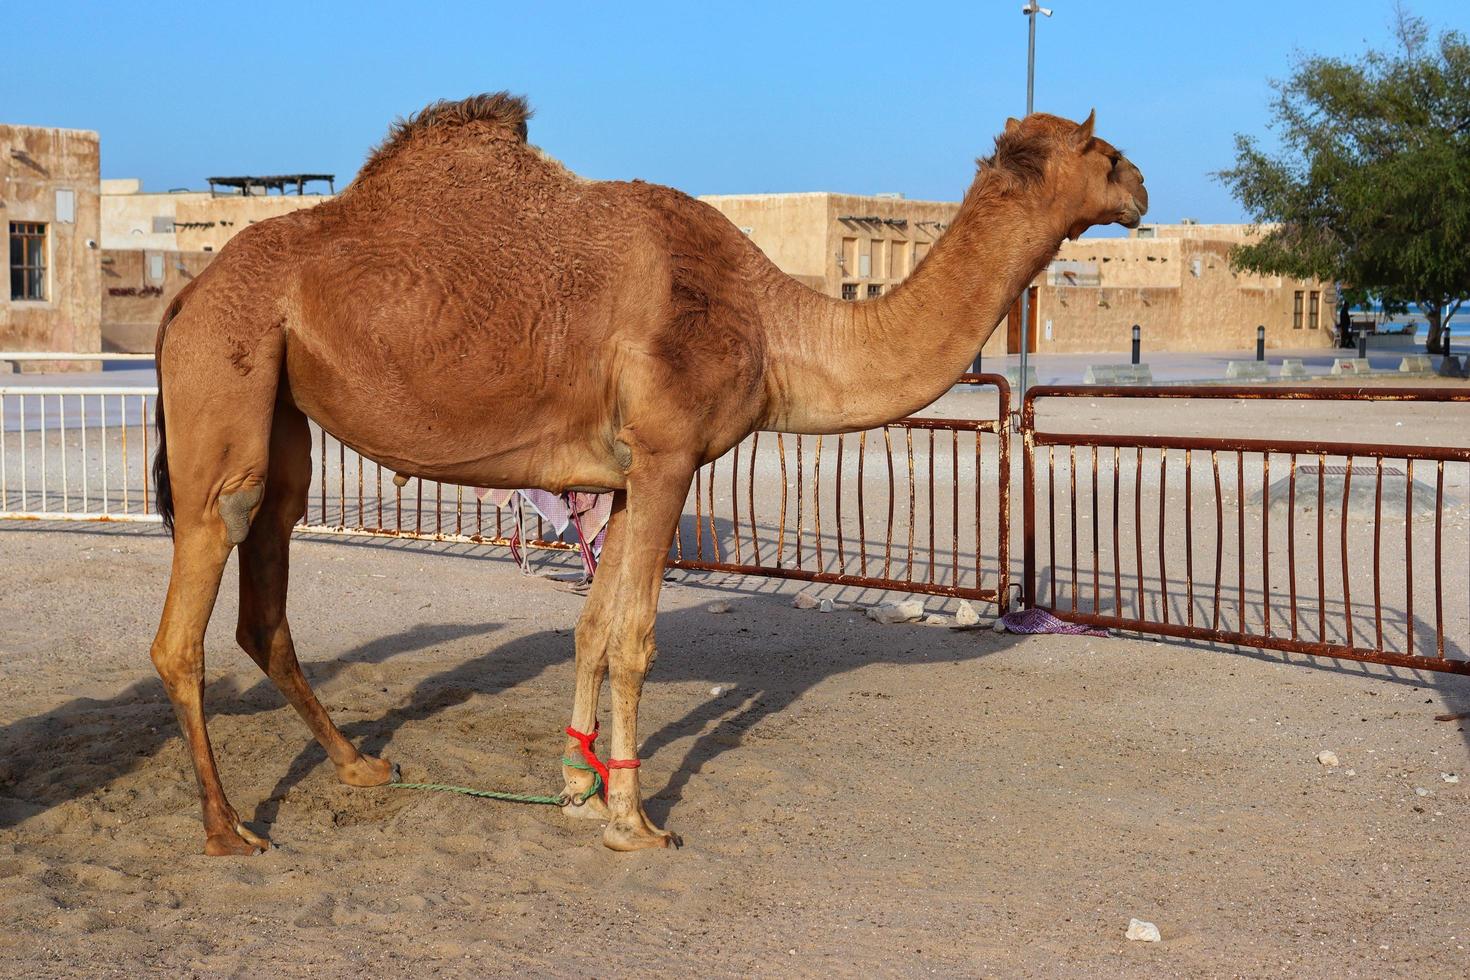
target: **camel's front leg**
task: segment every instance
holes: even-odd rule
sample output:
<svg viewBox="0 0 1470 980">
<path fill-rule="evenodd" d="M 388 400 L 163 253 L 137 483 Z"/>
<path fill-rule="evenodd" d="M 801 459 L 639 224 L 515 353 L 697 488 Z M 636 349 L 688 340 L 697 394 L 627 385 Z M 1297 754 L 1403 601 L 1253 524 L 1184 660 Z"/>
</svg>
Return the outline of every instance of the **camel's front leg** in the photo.
<svg viewBox="0 0 1470 980">
<path fill-rule="evenodd" d="M 667 553 L 695 470 L 692 461 L 676 461 L 646 454 L 630 468 L 623 531 L 607 637 L 613 722 L 610 742 L 608 804 L 612 817 L 604 833 L 604 843 L 612 849 L 625 851 L 678 844 L 677 837 L 654 826 L 643 810 L 639 785 L 637 715 L 645 675 L 655 656 L 654 630 L 658 599 Z"/>
<path fill-rule="evenodd" d="M 600 690 L 608 669 L 608 631 L 615 619 L 620 562 L 623 552 L 623 531 L 626 525 L 626 495 L 620 490 L 615 497 L 600 562 L 591 589 L 576 626 L 576 683 L 570 729 L 589 735 L 595 734 Z M 611 817 L 608 808 L 598 793 L 594 773 L 585 767 L 564 765 L 565 787 L 563 792 L 569 802 L 561 808 L 563 813 L 573 817 L 607 820 Z M 569 736 L 564 758 L 582 762 L 580 741 Z"/>
</svg>

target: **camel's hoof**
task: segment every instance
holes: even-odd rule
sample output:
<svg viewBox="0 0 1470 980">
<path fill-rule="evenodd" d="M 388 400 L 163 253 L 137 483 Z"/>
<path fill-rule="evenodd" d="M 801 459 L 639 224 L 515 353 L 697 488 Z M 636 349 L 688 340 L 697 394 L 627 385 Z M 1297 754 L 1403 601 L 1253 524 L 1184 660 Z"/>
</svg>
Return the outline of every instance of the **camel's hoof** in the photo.
<svg viewBox="0 0 1470 980">
<path fill-rule="evenodd" d="M 356 787 L 370 787 L 398 781 L 399 777 L 399 767 L 385 759 L 362 755 L 355 761 L 345 765 L 337 766 L 339 780 L 344 784 Z"/>
<path fill-rule="evenodd" d="M 585 789 L 574 791 L 569 787 L 562 792 L 571 801 L 560 808 L 563 815 L 573 818 L 580 819 L 606 821 L 611 820 L 611 814 L 604 800 L 599 796 L 595 794 L 580 804 L 574 801 Z"/>
<path fill-rule="evenodd" d="M 650 825 L 638 826 L 628 822 L 614 821 L 608 825 L 604 832 L 603 841 L 607 848 L 617 851 L 626 852 L 654 848 L 677 848 L 682 846 L 682 840 L 673 833 L 655 828 Z"/>
<path fill-rule="evenodd" d="M 264 853 L 270 846 L 270 841 L 253 833 L 237 822 L 232 830 L 211 835 L 206 839 L 205 854 L 209 856 L 255 856 Z"/>
</svg>

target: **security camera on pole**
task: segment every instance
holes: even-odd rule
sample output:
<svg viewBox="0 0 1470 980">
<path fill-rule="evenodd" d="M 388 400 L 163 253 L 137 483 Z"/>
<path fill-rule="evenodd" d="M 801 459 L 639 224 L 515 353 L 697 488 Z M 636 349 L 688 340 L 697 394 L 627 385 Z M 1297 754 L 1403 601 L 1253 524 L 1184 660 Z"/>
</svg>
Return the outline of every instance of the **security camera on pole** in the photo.
<svg viewBox="0 0 1470 980">
<path fill-rule="evenodd" d="M 1034 0 L 1028 0 L 1021 10 L 1028 18 L 1028 58 L 1026 104 L 1026 116 L 1034 112 L 1034 79 L 1036 24 L 1035 18 L 1038 13 L 1050 18 L 1053 10 L 1039 6 Z M 1028 365 L 1030 308 L 1030 282 L 1023 289 L 1020 302 L 1020 366 L 1018 379 L 1019 395 L 1018 403 L 1023 402 L 1026 393 Z"/>
</svg>

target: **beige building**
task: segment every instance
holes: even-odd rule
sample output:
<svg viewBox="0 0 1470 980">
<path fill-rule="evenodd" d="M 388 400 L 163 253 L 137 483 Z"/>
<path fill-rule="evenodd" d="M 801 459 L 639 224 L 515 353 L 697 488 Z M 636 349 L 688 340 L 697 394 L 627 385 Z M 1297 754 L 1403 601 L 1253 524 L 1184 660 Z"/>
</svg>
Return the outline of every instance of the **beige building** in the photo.
<svg viewBox="0 0 1470 980">
<path fill-rule="evenodd" d="M 907 277 L 952 220 L 959 207 L 956 203 L 908 200 L 899 195 L 859 196 L 817 192 L 811 193 L 706 196 L 699 198 L 722 212 L 788 274 L 829 295 L 855 300 L 874 298 Z"/>
<path fill-rule="evenodd" d="M 1147 350 L 1253 350 L 1258 326 L 1265 325 L 1268 347 L 1299 349 L 1331 345 L 1336 297 L 1332 285 L 1232 272 L 1227 253 L 1253 232 L 1246 226 L 1185 224 L 1141 226 L 1126 238 L 1091 238 L 1064 243 L 1057 258 L 1032 286 L 1030 345 L 1032 352 L 1057 353 L 1127 351 L 1133 324 L 1139 324 Z M 958 212 L 958 203 L 907 200 L 898 195 L 860 196 L 819 193 L 704 196 L 757 243 L 781 269 L 826 294 L 855 301 L 877 297 L 907 276 Z M 1002 354 L 1021 350 L 1019 302 L 985 345 L 985 354 Z"/>
<path fill-rule="evenodd" d="M 1139 324 L 1145 350 L 1253 351 L 1259 326 L 1266 327 L 1266 346 L 1283 350 L 1332 346 L 1337 297 L 1333 284 L 1231 271 L 1229 250 L 1255 234 L 1251 226 L 1186 223 L 1172 225 L 1146 225 L 1132 231 L 1127 238 L 1087 238 L 1063 244 L 1057 258 L 1033 286 L 1033 351 L 1060 353 L 1129 350 L 1132 325 Z M 1018 312 L 1007 322 L 1008 346 L 1019 351 Z"/>
<path fill-rule="evenodd" d="M 248 195 L 239 187 L 216 191 L 145 192 L 136 178 L 102 181 L 102 295 L 101 332 L 110 350 L 150 352 L 164 309 L 181 288 L 208 265 L 214 254 L 239 230 L 264 219 L 317 205 L 331 196 L 321 194 L 264 194 L 256 184 Z M 275 185 L 304 186 L 293 177 L 268 179 Z M 214 178 L 215 182 L 252 180 L 248 178 Z M 328 179 L 328 175 L 312 175 L 312 179 Z"/>
<path fill-rule="evenodd" d="M 7 233 L 7 282 L 0 296 L 0 349 L 93 352 L 100 350 L 100 281 L 99 138 L 96 132 L 0 124 L 0 217 Z M 52 369 L 58 365 L 29 363 L 26 370 Z"/>
</svg>

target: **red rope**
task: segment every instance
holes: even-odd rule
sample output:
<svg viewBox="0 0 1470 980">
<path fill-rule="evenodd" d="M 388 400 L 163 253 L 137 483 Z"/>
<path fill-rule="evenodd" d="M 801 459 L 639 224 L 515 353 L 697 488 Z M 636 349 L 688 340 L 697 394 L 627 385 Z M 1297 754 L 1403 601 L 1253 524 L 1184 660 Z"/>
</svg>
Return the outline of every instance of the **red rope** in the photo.
<svg viewBox="0 0 1470 980">
<path fill-rule="evenodd" d="M 598 736 L 597 728 L 590 734 L 583 733 L 567 725 L 565 731 L 567 735 L 578 741 L 583 759 L 600 776 L 602 784 L 602 796 L 606 798 L 609 769 L 596 755 L 593 746 Z"/>
<path fill-rule="evenodd" d="M 609 759 L 606 764 L 608 769 L 637 769 L 641 764 L 641 759 Z"/>
</svg>

